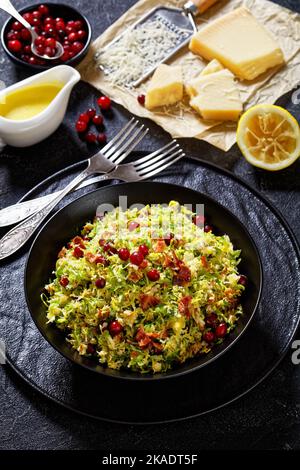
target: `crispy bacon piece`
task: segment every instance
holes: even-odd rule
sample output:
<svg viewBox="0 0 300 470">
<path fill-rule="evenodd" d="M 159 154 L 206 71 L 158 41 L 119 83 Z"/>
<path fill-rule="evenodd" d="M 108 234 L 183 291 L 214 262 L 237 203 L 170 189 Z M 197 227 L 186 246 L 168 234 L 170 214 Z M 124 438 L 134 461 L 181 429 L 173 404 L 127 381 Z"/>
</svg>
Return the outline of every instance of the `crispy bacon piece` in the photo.
<svg viewBox="0 0 300 470">
<path fill-rule="evenodd" d="M 91 252 L 87 252 L 85 255 L 85 257 L 90 263 L 103 264 L 104 266 L 108 266 L 109 265 L 109 261 L 102 255 L 92 254 Z"/>
<path fill-rule="evenodd" d="M 151 307 L 154 307 L 160 303 L 160 299 L 159 298 L 152 295 L 145 294 L 141 294 L 143 295 L 140 295 L 140 304 L 143 311 L 144 311 Z"/>
<path fill-rule="evenodd" d="M 73 238 L 72 241 L 73 244 L 78 246 L 83 249 L 85 249 L 85 243 L 84 245 L 82 237 L 78 236 L 77 236 Z"/>
<path fill-rule="evenodd" d="M 173 284 L 175 285 L 184 286 L 190 283 L 191 279 L 191 272 L 189 268 L 187 266 L 183 265 L 179 268 L 178 273 L 174 275 L 173 280 Z"/>
<path fill-rule="evenodd" d="M 205 268 L 209 267 L 208 266 L 207 258 L 205 256 L 201 256 L 201 262 L 203 267 Z"/>
<path fill-rule="evenodd" d="M 160 337 L 160 333 L 146 333 L 143 328 L 144 327 L 140 327 L 138 330 L 135 338 L 138 343 L 139 347 L 142 349 L 147 349 L 145 348 L 153 349 L 155 349 L 153 350 L 158 353 L 163 351 L 163 345 L 154 340 Z"/>
<path fill-rule="evenodd" d="M 164 239 L 158 239 L 156 242 L 155 246 L 154 247 L 154 252 L 161 253 L 165 250 L 167 246 Z"/>
<path fill-rule="evenodd" d="M 182 297 L 178 305 L 178 309 L 181 315 L 185 316 L 188 318 L 190 317 L 191 313 L 191 307 L 190 303 L 192 299 L 192 297 L 190 296 L 184 296 L 186 297 Z"/>
<path fill-rule="evenodd" d="M 143 271 L 139 270 L 135 271 L 133 271 L 128 275 L 128 279 L 135 283 L 142 279 L 144 275 Z"/>
</svg>

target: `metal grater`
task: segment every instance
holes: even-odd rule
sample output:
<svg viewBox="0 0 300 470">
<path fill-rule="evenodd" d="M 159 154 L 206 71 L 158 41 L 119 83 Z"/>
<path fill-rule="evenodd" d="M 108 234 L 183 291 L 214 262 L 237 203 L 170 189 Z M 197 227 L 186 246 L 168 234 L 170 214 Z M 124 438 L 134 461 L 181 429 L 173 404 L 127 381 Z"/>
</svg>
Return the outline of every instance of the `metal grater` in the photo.
<svg viewBox="0 0 300 470">
<path fill-rule="evenodd" d="M 122 40 L 129 32 L 158 21 L 162 27 L 174 33 L 174 40 L 171 46 L 163 50 L 163 56 L 158 58 L 156 63 L 149 64 L 149 67 L 146 67 L 141 77 L 137 80 L 126 83 L 126 87 L 137 87 L 154 72 L 158 65 L 167 61 L 182 48 L 188 44 L 193 34 L 198 30 L 194 18 L 197 14 L 202 13 L 219 0 L 194 0 L 186 3 L 183 8 L 166 7 L 160 6 L 153 9 L 145 15 L 106 46 L 102 51 L 97 53 L 95 57 L 100 69 L 108 76 L 116 70 L 101 64 L 101 55 Z M 145 43 L 145 48 L 148 46 Z"/>
</svg>

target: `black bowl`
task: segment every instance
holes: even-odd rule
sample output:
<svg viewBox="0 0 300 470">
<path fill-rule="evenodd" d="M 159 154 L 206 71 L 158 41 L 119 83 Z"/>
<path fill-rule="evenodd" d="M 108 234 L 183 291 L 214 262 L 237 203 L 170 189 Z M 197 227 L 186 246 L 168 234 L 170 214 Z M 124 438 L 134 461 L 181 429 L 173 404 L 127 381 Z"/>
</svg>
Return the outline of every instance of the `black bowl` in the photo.
<svg viewBox="0 0 300 470">
<path fill-rule="evenodd" d="M 2 27 L 1 36 L 1 43 L 5 52 L 8 56 L 16 65 L 25 67 L 25 68 L 33 70 L 37 72 L 39 71 L 46 70 L 54 66 L 64 64 L 74 66 L 74 67 L 80 63 L 86 55 L 91 42 L 92 34 L 91 26 L 87 18 L 75 8 L 68 5 L 46 2 L 48 3 L 40 2 L 49 7 L 51 16 L 56 17 L 61 17 L 67 21 L 70 20 L 79 20 L 83 21 L 87 35 L 85 46 L 78 54 L 71 59 L 65 62 L 61 62 L 53 64 L 53 62 L 49 61 L 49 65 L 35 65 L 27 63 L 13 54 L 7 47 L 5 37 L 10 29 L 10 25 L 15 19 L 9 18 Z M 25 13 L 30 12 L 37 8 L 39 4 L 35 4 L 23 8 L 18 11 L 21 15 Z"/>
<path fill-rule="evenodd" d="M 25 279 L 25 290 L 27 303 L 33 319 L 41 333 L 52 346 L 64 356 L 73 362 L 98 373 L 117 378 L 141 380 L 154 380 L 182 375 L 200 368 L 215 360 L 227 351 L 241 336 L 248 326 L 256 310 L 260 297 L 262 286 L 262 270 L 260 258 L 255 244 L 247 230 L 239 220 L 227 209 L 209 197 L 193 190 L 175 185 L 162 183 L 145 182 L 141 183 L 119 184 L 96 190 L 77 199 L 56 213 L 46 224 L 37 236 L 31 248 L 26 266 Z M 234 331 L 227 336 L 222 344 L 216 345 L 210 353 L 193 359 L 165 373 L 150 375 L 143 375 L 126 371 L 116 371 L 102 366 L 95 360 L 81 356 L 69 346 L 65 339 L 65 335 L 52 324 L 47 324 L 46 309 L 40 297 L 54 269 L 58 253 L 62 246 L 77 234 L 81 227 L 95 216 L 98 205 L 104 203 L 111 203 L 114 207 L 119 206 L 119 198 L 122 194 L 128 197 L 128 207 L 134 203 L 165 203 L 171 200 L 176 200 L 183 204 L 205 204 L 205 213 L 214 227 L 217 234 L 227 233 L 235 247 L 242 250 L 241 261 L 239 268 L 240 272 L 246 275 L 249 281 L 242 298 L 244 314 L 239 321 Z"/>
</svg>

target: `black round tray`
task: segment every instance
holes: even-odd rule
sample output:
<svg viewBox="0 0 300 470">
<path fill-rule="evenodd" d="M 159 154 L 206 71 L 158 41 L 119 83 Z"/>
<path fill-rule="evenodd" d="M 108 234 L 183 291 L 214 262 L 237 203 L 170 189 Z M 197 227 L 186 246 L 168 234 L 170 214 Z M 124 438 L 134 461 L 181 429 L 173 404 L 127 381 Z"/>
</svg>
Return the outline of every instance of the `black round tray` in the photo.
<svg viewBox="0 0 300 470">
<path fill-rule="evenodd" d="M 2 309 L 0 320 L 0 338 L 5 341 L 7 350 L 7 361 L 14 370 L 33 387 L 52 400 L 72 410 L 100 419 L 117 422 L 146 424 L 179 420 L 204 414 L 228 404 L 251 390 L 272 371 L 287 351 L 299 324 L 300 259 L 298 245 L 289 227 L 275 208 L 258 193 L 237 177 L 226 171 L 202 161 L 185 160 L 178 163 L 170 172 L 158 176 L 155 180 L 181 184 L 209 195 L 232 211 L 245 224 L 257 245 L 263 262 L 264 284 L 260 305 L 251 325 L 241 340 L 229 351 L 215 362 L 196 372 L 166 381 L 139 383 L 119 381 L 112 378 L 99 376 L 69 362 L 51 347 L 41 335 L 35 326 L 26 307 L 23 283 L 24 268 L 29 244 L 13 257 L 1 263 L 1 281 L 0 302 Z M 62 188 L 84 165 L 79 163 L 55 174 L 30 191 L 23 200 Z M 63 205 L 96 187 L 92 186 L 76 192 L 66 198 Z"/>
</svg>

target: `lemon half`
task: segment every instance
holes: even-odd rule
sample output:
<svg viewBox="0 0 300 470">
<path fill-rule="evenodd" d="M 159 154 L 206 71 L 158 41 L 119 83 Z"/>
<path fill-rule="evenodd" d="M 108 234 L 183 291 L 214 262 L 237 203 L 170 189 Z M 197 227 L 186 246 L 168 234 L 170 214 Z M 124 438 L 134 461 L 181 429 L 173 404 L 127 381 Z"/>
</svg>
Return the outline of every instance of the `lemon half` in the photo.
<svg viewBox="0 0 300 470">
<path fill-rule="evenodd" d="M 247 110 L 240 120 L 237 131 L 237 143 L 242 153 L 248 162 L 253 165 L 271 171 L 276 171 L 284 169 L 294 163 L 300 155 L 300 129 L 297 120 L 285 109 L 281 107 L 273 105 L 257 105 Z"/>
</svg>

